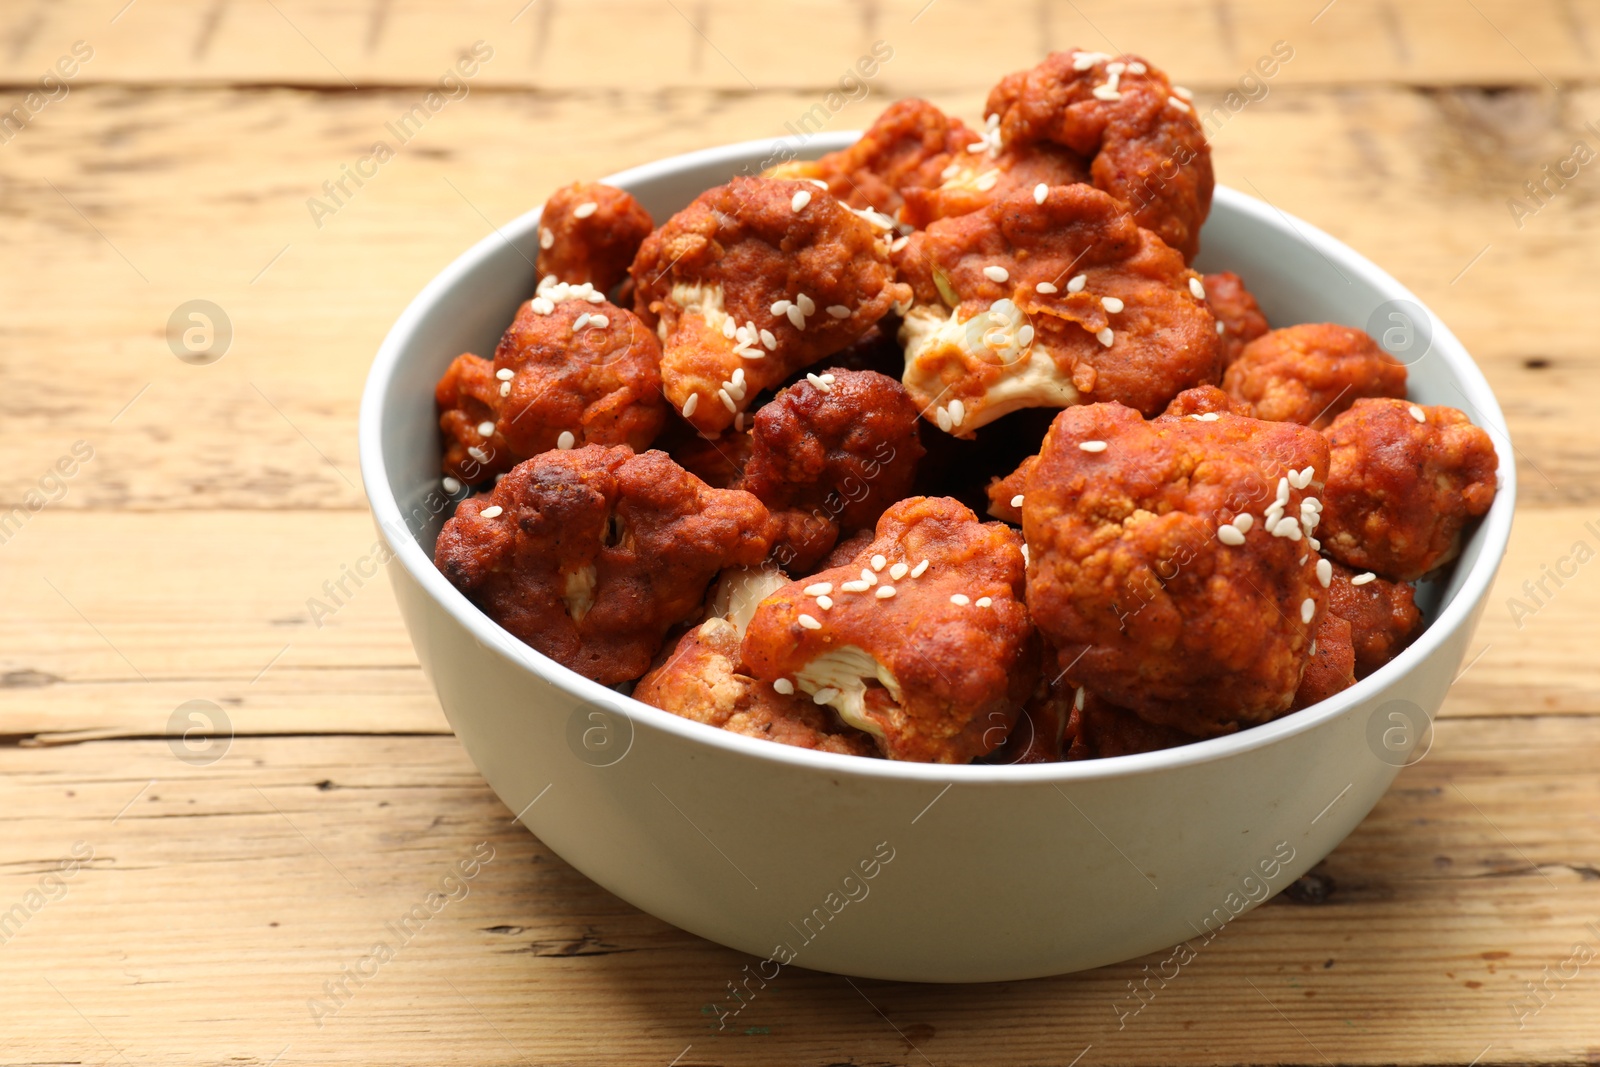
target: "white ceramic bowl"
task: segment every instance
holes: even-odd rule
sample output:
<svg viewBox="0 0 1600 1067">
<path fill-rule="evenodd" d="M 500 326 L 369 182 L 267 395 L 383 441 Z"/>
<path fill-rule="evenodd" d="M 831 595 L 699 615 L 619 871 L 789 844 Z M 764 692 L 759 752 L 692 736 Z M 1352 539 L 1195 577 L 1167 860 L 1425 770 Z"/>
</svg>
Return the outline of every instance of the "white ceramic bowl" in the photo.
<svg viewBox="0 0 1600 1067">
<path fill-rule="evenodd" d="M 519 217 L 460 256 L 415 298 L 386 337 L 369 376 L 359 421 L 362 474 L 378 526 L 394 554 L 388 573 L 419 658 L 457 735 L 498 796 L 556 853 L 609 891 L 671 924 L 760 958 L 729 981 L 770 980 L 788 964 L 870 978 L 944 982 L 1012 980 L 1092 968 L 1197 938 L 1286 886 L 1327 854 L 1366 816 L 1404 763 L 1424 755 L 1430 720 L 1453 681 L 1507 543 L 1514 503 L 1514 467 L 1503 417 L 1486 381 L 1459 342 L 1389 275 L 1323 232 L 1228 189 L 1217 189 L 1198 267 L 1242 273 L 1274 324 L 1331 321 L 1400 330 L 1386 302 L 1409 301 L 1414 328 L 1431 329 L 1431 347 L 1412 346 L 1411 398 L 1461 408 L 1492 433 L 1500 453 L 1500 494 L 1448 575 L 1427 591 L 1428 629 L 1386 667 L 1330 700 L 1257 728 L 1171 750 L 1104 760 L 1031 766 L 947 766 L 895 763 L 802 750 L 722 732 L 641 704 L 573 673 L 509 636 L 446 581 L 430 561 L 443 516 L 433 384 L 458 352 L 488 353 L 534 284 L 539 212 Z M 784 142 L 760 140 L 650 163 L 604 180 L 635 194 L 659 221 L 738 172 L 754 173 Z M 847 145 L 856 134 L 817 136 L 806 148 L 812 156 Z"/>
</svg>

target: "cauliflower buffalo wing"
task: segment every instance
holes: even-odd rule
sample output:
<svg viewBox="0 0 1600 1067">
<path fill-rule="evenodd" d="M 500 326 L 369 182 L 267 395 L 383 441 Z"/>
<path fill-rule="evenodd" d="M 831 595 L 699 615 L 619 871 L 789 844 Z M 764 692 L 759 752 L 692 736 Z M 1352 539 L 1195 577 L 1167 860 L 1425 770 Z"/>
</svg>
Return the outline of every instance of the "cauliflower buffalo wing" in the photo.
<svg viewBox="0 0 1600 1067">
<path fill-rule="evenodd" d="M 448 579 L 507 631 L 563 665 L 609 686 L 644 675 L 669 629 L 697 614 L 711 580 L 724 568 L 759 564 L 771 548 L 771 520 L 765 507 L 748 492 L 712 489 L 655 450 L 636 455 L 629 447 L 589 447 L 545 452 L 516 466 L 488 493 L 463 500 L 439 536 L 434 561 Z"/>
<path fill-rule="evenodd" d="M 1407 370 L 1363 331 L 1335 324 L 1300 324 L 1272 331 L 1248 343 L 1224 373 L 1223 388 L 1229 395 L 1250 408 L 1257 419 L 1298 423 L 1322 430 L 1361 397 L 1405 397 Z"/>
<path fill-rule="evenodd" d="M 1459 411 L 1451 407 L 1417 405 L 1402 399 L 1371 398 L 1359 400 L 1326 430 L 1331 458 L 1325 500 L 1325 554 L 1354 569 L 1371 571 L 1395 581 L 1413 581 L 1456 557 L 1465 523 L 1490 509 L 1496 490 L 1498 461 L 1491 438 Z"/>
<path fill-rule="evenodd" d="M 1071 408 L 1057 416 L 1024 489 L 1023 530 L 1030 552 L 1027 599 L 1035 624 L 1055 646 L 1067 679 L 1155 724 L 1206 737 L 1269 720 L 1289 709 L 1327 600 L 1309 542 L 1318 519 L 1316 498 L 1327 472 L 1327 443 L 1314 430 L 1233 416 L 1145 419 L 1119 404 Z"/>
<path fill-rule="evenodd" d="M 878 521 L 876 537 L 846 566 L 826 570 L 784 587 L 761 602 L 744 640 L 744 658 L 754 676 L 781 693 L 799 692 L 838 711 L 845 722 L 872 735 L 882 753 L 892 759 L 962 764 L 995 748 L 1010 733 L 1019 707 L 1032 690 L 1038 656 L 1023 599 L 1023 561 L 1019 536 L 1000 524 L 982 524 L 970 510 L 948 498 L 911 498 L 896 503 Z"/>
<path fill-rule="evenodd" d="M 545 204 L 540 221 L 540 251 L 535 265 L 541 277 L 576 285 L 589 284 L 602 293 L 607 293 L 626 277 L 628 267 L 654 225 L 651 216 L 630 193 L 604 184 L 577 182 L 556 191 Z"/>
<path fill-rule="evenodd" d="M 737 178 L 703 194 L 646 240 L 631 268 L 636 311 L 659 332 L 662 344 L 661 375 L 667 399 L 699 433 L 713 435 L 732 425 L 758 394 L 785 381 L 791 374 L 849 345 L 910 294 L 895 278 L 882 235 L 892 223 L 878 215 L 881 226 L 867 220 L 810 181 Z"/>
</svg>

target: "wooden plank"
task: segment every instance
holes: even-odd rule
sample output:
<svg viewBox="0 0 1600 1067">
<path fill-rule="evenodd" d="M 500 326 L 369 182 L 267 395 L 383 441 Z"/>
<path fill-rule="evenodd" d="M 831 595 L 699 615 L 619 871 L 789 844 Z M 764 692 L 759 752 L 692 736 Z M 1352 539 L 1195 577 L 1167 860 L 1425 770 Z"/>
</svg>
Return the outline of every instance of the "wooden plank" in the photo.
<svg viewBox="0 0 1600 1067">
<path fill-rule="evenodd" d="M 43 512 L 0 552 L 0 600 L 11 609 L 0 615 L 0 735 L 54 739 L 81 735 L 162 736 L 175 709 L 188 700 L 210 700 L 224 709 L 236 734 L 446 730 L 382 576 L 330 593 L 324 583 L 337 582 L 372 550 L 374 536 L 368 516 L 352 512 L 260 512 L 105 513 Z M 1445 716 L 1600 714 L 1600 666 L 1589 653 L 1589 627 L 1600 614 L 1600 564 L 1577 562 L 1600 552 L 1600 513 L 1590 508 L 1522 512 L 1461 678 L 1444 707 Z"/>
<path fill-rule="evenodd" d="M 32 84 L 80 39 L 95 49 L 79 79 L 128 83 L 291 84 L 339 88 L 435 83 L 477 41 L 494 49 L 472 84 L 566 91 L 679 88 L 828 90 L 878 40 L 895 49 L 885 82 L 982 91 L 1006 72 L 1031 65 L 1044 50 L 1077 47 L 1142 53 L 1197 88 L 1233 84 L 1277 39 L 1292 42 L 1298 57 L 1282 76 L 1288 84 L 1556 84 L 1596 77 L 1600 23 L 1592 9 L 1568 0 L 1478 0 L 1470 10 L 1448 0 L 1335 0 L 1285 4 L 1271 0 L 1030 2 L 1010 7 L 1001 18 L 982 0 L 896 0 L 858 5 L 841 0 L 818 0 L 800 13 L 780 3 L 716 0 L 667 5 L 646 0 L 473 0 L 448 7 L 380 0 L 333 5 L 297 0 L 260 4 L 202 0 L 124 6 L 127 0 L 73 0 L 55 5 L 17 5 L 6 18 L 10 46 L 0 56 L 0 79 L 20 85 Z"/>
<path fill-rule="evenodd" d="M 203 768 L 180 763 L 161 742 L 94 743 L 40 750 L 0 749 L 0 902 L 22 901 L 61 858 L 94 851 L 60 898 L 33 911 L 0 952 L 9 1011 L 29 1025 L 9 1030 L 0 1063 L 77 1060 L 202 1064 L 219 1062 L 455 1064 L 650 1063 L 997 1063 L 1174 1063 L 1585 1063 L 1593 1034 L 1592 963 L 1552 993 L 1520 1030 L 1512 1005 L 1582 943 L 1596 946 L 1600 902 L 1592 872 L 1600 831 L 1590 814 L 1600 805 L 1600 718 L 1447 722 L 1427 759 L 1412 767 L 1335 855 L 1285 897 L 1230 924 L 1133 1016 L 1129 985 L 1161 967 L 1169 952 L 1071 977 L 986 986 L 920 987 L 788 971 L 741 1012 L 738 1029 L 719 1031 L 713 1008 L 750 959 L 690 937 L 634 910 L 580 877 L 508 818 L 451 738 L 240 739 L 224 760 Z M 454 863 L 493 851 L 464 898 L 451 903 L 318 1028 L 307 1005 L 385 935 L 385 924 L 434 891 Z"/>
<path fill-rule="evenodd" d="M 14 298 L 0 331 L 1 447 L 12 460 L 0 474 L 0 501 L 19 501 L 79 439 L 96 451 L 56 508 L 361 508 L 354 438 L 356 403 L 371 355 L 402 306 L 444 264 L 498 223 L 536 204 L 558 183 L 721 141 L 776 134 L 806 106 L 803 94 L 625 93 L 602 99 L 483 94 L 441 114 L 338 213 L 315 226 L 305 201 L 366 150 L 410 99 L 405 93 L 211 92 L 82 88 L 0 154 L 0 194 L 11 252 L 0 264 L 0 279 Z M 1505 404 L 1520 453 L 1525 500 L 1570 505 L 1600 497 L 1600 454 L 1582 434 L 1600 378 L 1587 315 L 1566 296 L 1572 279 L 1586 276 L 1600 218 L 1587 209 L 1589 169 L 1518 230 L 1504 202 L 1548 160 L 1560 160 L 1586 115 L 1600 117 L 1600 90 L 1573 94 L 1558 108 L 1531 91 L 1427 93 L 1368 88 L 1337 92 L 1285 89 L 1231 117 L 1215 136 L 1220 179 L 1333 231 L 1416 289 L 1473 349 Z M 165 323 L 178 305 L 196 297 L 219 303 L 233 322 L 234 344 L 222 361 L 201 368 L 179 362 L 165 343 Z M 974 114 L 981 100 L 974 93 L 939 96 L 942 104 Z M 867 121 L 877 100 L 840 112 L 840 125 Z"/>
</svg>

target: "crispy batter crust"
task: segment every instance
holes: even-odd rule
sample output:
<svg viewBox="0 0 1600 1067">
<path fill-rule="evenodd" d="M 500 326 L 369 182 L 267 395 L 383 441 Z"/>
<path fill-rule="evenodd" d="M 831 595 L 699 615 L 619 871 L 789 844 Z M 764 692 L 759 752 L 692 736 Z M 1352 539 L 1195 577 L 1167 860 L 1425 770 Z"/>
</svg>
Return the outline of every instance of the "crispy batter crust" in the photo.
<svg viewBox="0 0 1600 1067">
<path fill-rule="evenodd" d="M 527 458 L 558 447 L 565 432 L 575 444 L 625 444 L 636 449 L 647 448 L 665 423 L 666 409 L 661 397 L 658 367 L 660 352 L 656 339 L 632 313 L 603 301 L 595 302 L 562 286 L 542 286 L 537 297 L 523 304 L 497 346 L 493 363 L 468 354 L 455 359 L 434 391 L 445 441 L 444 472 L 474 484 Z M 485 423 L 493 424 L 493 432 L 485 436 L 480 431 Z M 587 325 L 574 330 L 581 318 Z"/>
<path fill-rule="evenodd" d="M 1373 577 L 1358 585 L 1351 583 L 1357 572 L 1337 563 L 1332 563 L 1333 576 L 1329 592 L 1329 612 L 1348 621 L 1351 626 L 1355 677 L 1364 678 L 1393 658 L 1419 635 L 1423 627 L 1423 619 L 1416 603 L 1411 585 Z"/>
<path fill-rule="evenodd" d="M 1336 418 L 1326 432 L 1332 461 L 1325 498 L 1324 554 L 1357 570 L 1370 570 L 1395 581 L 1412 581 L 1456 557 L 1464 524 L 1488 510 L 1496 493 L 1498 460 L 1490 436 L 1454 407 L 1413 405 L 1401 399 L 1362 399 Z M 1416 420 L 1413 409 L 1424 417 Z"/>
<path fill-rule="evenodd" d="M 1247 344 L 1268 332 L 1269 325 L 1255 298 L 1245 286 L 1241 277 L 1232 271 L 1204 275 L 1202 280 L 1207 296 L 1207 301 L 1220 325 L 1224 348 L 1224 366 L 1229 365 L 1237 359 Z"/>
<path fill-rule="evenodd" d="M 877 750 L 869 735 L 842 725 L 831 711 L 802 696 L 779 694 L 742 671 L 739 630 L 726 619 L 714 618 L 686 632 L 677 643 L 637 685 L 633 693 L 635 699 L 692 720 L 735 733 L 794 746 L 851 755 L 877 757 Z"/>
<path fill-rule="evenodd" d="M 757 565 L 770 549 L 771 523 L 766 508 L 748 492 L 711 489 L 656 450 L 636 455 L 627 446 L 548 451 L 514 467 L 491 492 L 462 501 L 440 534 L 434 562 L 450 581 L 507 631 L 556 661 L 605 685 L 636 679 L 645 672 L 669 628 L 696 615 L 711 579 L 724 567 Z"/>
<path fill-rule="evenodd" d="M 995 518 L 1016 525 L 1022 524 L 1022 509 L 1020 504 L 1013 502 L 1024 494 L 1029 474 L 1038 461 L 1038 455 L 1026 458 L 1009 476 L 994 479 L 986 489 L 989 500 L 988 514 Z"/>
<path fill-rule="evenodd" d="M 1054 53 L 1032 69 L 1007 76 L 990 93 L 984 114 L 998 114 L 1001 149 L 1013 151 L 1045 141 L 1060 145 L 1088 160 L 1094 185 L 1132 207 L 1138 224 L 1154 231 L 1189 261 L 1198 250 L 1200 229 L 1209 211 L 1214 183 L 1209 146 L 1191 107 L 1176 94 L 1166 75 L 1135 55 L 1114 56 L 1074 50 Z"/>
<path fill-rule="evenodd" d="M 1250 407 L 1256 418 L 1297 423 L 1323 429 L 1361 397 L 1405 397 L 1407 370 L 1363 331 L 1331 323 L 1297 325 L 1272 331 L 1250 342 L 1225 372 L 1222 386 L 1229 395 Z"/>
<path fill-rule="evenodd" d="M 1355 684 L 1355 654 L 1352 641 L 1352 627 L 1348 621 L 1332 613 L 1331 609 L 1323 617 L 1315 637 L 1311 653 L 1290 710 L 1299 710 L 1315 704 Z"/>
<path fill-rule="evenodd" d="M 879 373 L 833 368 L 818 377 L 819 385 L 805 379 L 786 389 L 757 411 L 751 436 L 752 450 L 741 485 L 773 509 L 796 508 L 818 512 L 847 532 L 872 527 L 888 506 L 908 495 L 923 451 L 919 438 L 918 411 L 900 382 Z"/>
<path fill-rule="evenodd" d="M 1022 596 L 1023 568 L 1020 537 L 1004 525 L 980 523 L 970 510 L 948 498 L 915 498 L 899 501 L 879 519 L 876 538 L 847 566 L 822 572 L 784 587 L 761 603 L 744 641 L 744 656 L 753 675 L 768 684 L 784 679 L 839 709 L 847 721 L 874 733 L 881 751 L 891 759 L 964 763 L 995 748 L 1011 730 L 1019 707 L 1033 689 L 1038 657 Z M 833 586 L 828 594 L 807 594 L 821 583 Z M 925 560 L 929 565 L 915 577 L 909 572 Z M 822 607 L 818 595 L 831 596 L 831 607 Z M 848 586 L 871 577 L 866 589 Z M 896 590 L 891 597 L 879 596 L 884 587 Z M 855 662 L 854 675 L 839 659 Z"/>
<path fill-rule="evenodd" d="M 1231 397 L 1219 387 L 1214 385 L 1203 385 L 1185 390 L 1177 395 L 1162 414 L 1171 417 L 1178 417 L 1214 414 L 1229 414 L 1252 416 L 1252 411 L 1249 405 Z"/>
<path fill-rule="evenodd" d="M 663 346 L 661 372 L 667 399 L 701 433 L 719 433 L 763 391 L 776 386 L 797 371 L 849 345 L 909 294 L 895 279 L 881 230 L 810 182 L 736 177 L 732 182 L 706 192 L 646 239 L 631 269 L 639 315 L 658 330 Z"/>
<path fill-rule="evenodd" d="M 1122 405 L 1101 404 L 1065 410 L 1058 415 L 1026 484 L 1022 526 L 1030 549 L 1027 602 L 1042 633 L 1055 644 L 1067 679 L 1152 722 L 1206 737 L 1268 720 L 1289 709 L 1327 596 L 1317 579 L 1301 502 L 1319 492 L 1327 467 L 1326 441 L 1308 428 L 1224 415 L 1214 422 L 1164 417 L 1148 423 Z M 1224 544 L 1219 529 L 1247 512 L 1253 516 L 1239 545 Z M 1304 489 L 1291 484 L 1286 476 L 1309 467 L 1311 476 Z"/>
<path fill-rule="evenodd" d="M 784 163 L 767 171 L 764 176 L 785 179 L 817 179 L 826 182 L 832 194 L 852 208 L 872 208 L 891 216 L 899 216 L 906 190 L 937 187 L 943 180 L 941 172 L 979 138 L 958 119 L 947 115 L 925 99 L 902 99 L 888 106 L 856 143 L 815 160 Z"/>
<path fill-rule="evenodd" d="M 604 294 L 623 280 L 639 247 L 655 226 L 651 217 L 629 192 L 599 183 L 577 182 L 556 191 L 547 201 L 541 214 L 540 249 L 536 264 L 539 275 L 576 285 L 588 283 Z"/>
<path fill-rule="evenodd" d="M 906 351 L 905 383 L 927 419 L 963 435 L 1014 409 L 1116 400 L 1153 416 L 1185 388 L 1219 380 L 1222 350 L 1210 310 L 1194 291 L 1199 279 L 1156 235 L 1137 226 L 1118 202 L 1085 184 L 1050 188 L 1041 204 L 1030 191 L 996 202 L 985 210 L 939 221 L 913 235 L 894 259 L 913 290 L 914 301 L 899 332 Z M 961 401 L 960 419 L 950 414 L 953 401 Z"/>
</svg>

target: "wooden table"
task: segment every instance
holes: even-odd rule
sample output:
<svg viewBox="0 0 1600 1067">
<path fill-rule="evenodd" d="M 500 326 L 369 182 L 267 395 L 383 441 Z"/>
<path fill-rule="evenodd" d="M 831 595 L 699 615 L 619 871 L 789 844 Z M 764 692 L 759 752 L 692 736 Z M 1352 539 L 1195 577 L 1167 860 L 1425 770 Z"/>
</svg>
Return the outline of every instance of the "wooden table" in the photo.
<svg viewBox="0 0 1600 1067">
<path fill-rule="evenodd" d="M 0 15 L 4 98 L 25 108 L 0 135 L 0 235 L 5 247 L 0 501 L 22 503 L 0 546 L 0 1061 L 145 1064 L 639 1064 L 1594 1063 L 1600 1056 L 1600 658 L 1595 652 L 1600 566 L 1582 566 L 1600 545 L 1594 309 L 1600 163 L 1532 201 L 1522 186 L 1599 138 L 1600 11 L 1578 0 L 1192 0 L 757 4 L 744 0 L 466 0 L 452 4 L 279 0 L 14 0 Z M 450 735 L 380 578 L 352 582 L 375 543 L 356 471 L 356 401 L 372 352 L 401 307 L 451 257 L 564 182 L 709 144 L 778 134 L 823 103 L 824 129 L 861 127 L 890 99 L 919 93 L 974 119 L 994 78 L 1072 44 L 1147 54 L 1214 107 L 1279 40 L 1295 56 L 1214 129 L 1218 178 L 1324 227 L 1393 271 L 1461 334 L 1500 395 L 1516 438 L 1523 503 L 1510 553 L 1432 747 L 1343 846 L 1294 889 L 1234 924 L 1120 1030 L 1115 1006 L 1150 959 L 1056 979 L 981 987 L 916 987 L 795 971 L 722 1032 L 710 1007 L 747 960 L 645 916 L 589 883 L 512 822 Z M 373 975 L 343 978 L 387 928 L 475 850 L 493 853 L 476 880 Z M 232 335 L 224 358 L 198 367 L 175 358 L 167 322 L 193 299 L 222 308 Z M 825 96 L 877 40 L 894 49 L 860 101 Z M 451 99 L 426 95 L 477 41 L 493 49 Z M 331 982 L 353 990 L 330 1012 Z M 365 163 L 381 139 L 394 158 Z"/>
</svg>

